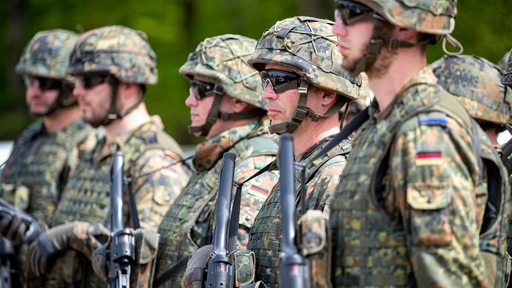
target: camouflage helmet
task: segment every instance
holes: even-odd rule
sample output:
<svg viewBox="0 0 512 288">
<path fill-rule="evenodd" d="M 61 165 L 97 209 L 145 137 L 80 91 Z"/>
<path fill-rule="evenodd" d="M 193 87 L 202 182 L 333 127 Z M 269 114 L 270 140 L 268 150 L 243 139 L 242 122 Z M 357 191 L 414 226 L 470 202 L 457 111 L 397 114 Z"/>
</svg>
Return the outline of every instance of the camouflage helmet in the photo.
<svg viewBox="0 0 512 288">
<path fill-rule="evenodd" d="M 256 40 L 244 36 L 232 34 L 225 34 L 218 36 L 204 39 L 197 47 L 195 51 L 189 54 L 187 61 L 179 68 L 179 73 L 184 76 L 191 77 L 194 75 L 201 75 L 213 79 L 222 86 L 223 91 L 232 97 L 240 100 L 259 108 L 264 108 L 264 102 L 261 91 L 261 80 L 258 73 L 246 62 L 252 54 L 256 45 Z"/>
<path fill-rule="evenodd" d="M 63 80 L 67 78 L 66 70 L 71 52 L 76 42 L 78 35 L 70 31 L 59 29 L 43 31 L 36 33 L 29 43 L 24 49 L 18 63 L 15 68 L 16 73 L 20 74 L 29 74 L 35 76 Z"/>
<path fill-rule="evenodd" d="M 144 32 L 138 30 L 134 30 L 124 26 L 115 25 L 97 28 L 82 34 L 79 38 L 71 56 L 68 72 L 72 74 L 79 74 L 99 72 L 105 72 L 111 74 L 121 81 L 128 83 L 147 84 L 156 84 L 158 80 L 158 73 L 156 65 L 157 58 L 155 53 L 148 43 L 147 36 Z"/>
<path fill-rule="evenodd" d="M 438 79 L 438 83 L 453 95 L 458 96 L 460 101 L 471 116 L 475 119 L 502 125 L 510 122 L 512 102 L 512 93 L 510 89 L 501 84 L 502 74 L 498 66 L 485 59 L 475 56 L 465 55 L 451 56 L 444 56 L 444 57 L 431 64 L 434 73 Z"/>
<path fill-rule="evenodd" d="M 505 68 L 503 70 L 504 75 L 503 76 L 502 83 L 507 86 L 512 87 L 512 48 L 508 53 L 508 57 L 505 64 L 504 63 Z"/>
<path fill-rule="evenodd" d="M 397 26 L 411 29 L 428 34 L 441 35 L 446 35 L 451 33 L 454 29 L 457 10 L 456 7 L 456 0 L 425 0 L 421 1 L 415 0 L 354 0 L 354 2 L 358 2 L 367 6 L 374 10 L 391 23 Z"/>
<path fill-rule="evenodd" d="M 276 63 L 293 68 L 311 84 L 317 87 L 333 91 L 352 100 L 357 99 L 361 81 L 360 77 L 355 78 L 342 68 L 342 57 L 336 46 L 337 38 L 332 32 L 333 22 L 328 20 L 301 16 L 286 19 L 278 22 L 263 33 L 249 62 L 257 71 L 262 71 L 267 63 Z"/>
</svg>

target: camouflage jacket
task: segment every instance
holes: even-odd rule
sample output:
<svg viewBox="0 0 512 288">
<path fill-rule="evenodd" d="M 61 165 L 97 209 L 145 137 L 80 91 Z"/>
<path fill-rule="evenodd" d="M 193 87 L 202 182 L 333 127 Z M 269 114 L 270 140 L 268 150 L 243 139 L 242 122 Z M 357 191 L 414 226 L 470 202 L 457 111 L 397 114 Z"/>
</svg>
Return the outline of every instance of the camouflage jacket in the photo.
<svg viewBox="0 0 512 288">
<path fill-rule="evenodd" d="M 95 146 L 94 130 L 82 120 L 78 119 L 64 129 L 54 134 L 48 134 L 41 119 L 35 122 L 20 135 L 15 141 L 12 152 L 5 165 L 1 177 L 0 197 L 9 202 L 19 209 L 26 211 L 49 225 L 52 221 L 53 214 L 62 192 L 70 174 L 77 164 L 78 154 Z"/>
<path fill-rule="evenodd" d="M 345 140 L 326 154 L 312 162 L 311 162 L 327 143 L 331 137 L 327 137 L 304 154 L 300 160 L 301 163 L 305 164 L 306 195 L 305 200 L 305 211 L 301 211 L 301 205 L 298 205 L 297 210 L 298 218 L 308 210 L 318 210 L 323 211 L 327 216 L 329 213 L 329 208 L 332 196 L 339 181 L 339 177 L 345 166 L 347 158 L 351 148 L 350 140 Z M 254 251 L 256 258 L 256 281 L 263 281 L 269 287 L 279 287 L 279 255 L 281 243 L 281 211 L 279 185 L 276 185 L 265 202 L 257 215 L 250 232 L 249 238 L 248 249 Z M 296 183 L 297 197 L 299 200 L 301 174 L 298 170 L 295 177 Z M 318 284 L 313 287 L 318 287 L 322 285 Z"/>
<path fill-rule="evenodd" d="M 141 227 L 156 230 L 165 213 L 186 184 L 189 178 L 190 171 L 182 160 L 182 150 L 173 139 L 163 131 L 163 126 L 158 116 L 153 116 L 151 120 L 135 129 L 119 136 L 114 142 L 107 145 L 104 138 L 100 140 L 94 150 L 81 156 L 80 162 L 64 191 L 55 214 L 55 221 L 56 225 L 72 221 L 83 221 L 91 223 L 102 223 L 109 227 L 110 200 L 109 196 L 110 182 L 110 173 L 114 151 L 121 151 L 124 156 L 124 174 L 131 179 L 130 185 L 135 201 Z M 79 287 L 85 283 L 90 287 L 103 287 L 104 285 L 95 275 L 88 259 L 89 255 L 80 255 L 70 252 L 59 259 L 49 275 L 46 286 L 56 285 L 58 287 Z M 125 226 L 131 227 L 129 205 L 125 199 Z M 74 249 L 84 251 L 93 251 L 95 247 L 84 249 Z"/>
<path fill-rule="evenodd" d="M 265 121 L 254 121 L 247 125 L 228 130 L 202 144 L 198 145 L 199 149 L 196 153 L 196 160 L 201 151 L 220 144 L 223 148 L 214 153 L 208 162 L 212 168 L 205 170 L 200 166 L 200 171 L 190 181 L 184 190 L 167 213 L 158 230 L 161 234 L 156 268 L 157 278 L 182 257 L 191 255 L 198 247 L 211 243 L 213 236 L 213 219 L 222 162 L 222 154 L 228 151 L 236 154 L 235 181 L 242 182 L 273 161 L 276 157 L 277 145 L 267 132 L 268 122 L 265 116 Z M 245 183 L 242 189 L 240 215 L 239 244 L 244 247 L 247 242 L 247 235 L 255 216 L 269 192 L 278 179 L 277 173 L 269 171 Z M 179 287 L 181 278 L 178 274 L 177 276 L 170 280 L 170 287 Z"/>
<path fill-rule="evenodd" d="M 485 269 L 479 250 L 479 235 L 487 191 L 479 190 L 482 172 L 473 142 L 474 133 L 469 116 L 457 100 L 438 85 L 432 71 L 427 67 L 422 70 L 405 85 L 401 92 L 385 111 L 379 111 L 375 104 L 370 109 L 370 119 L 359 129 L 353 144 L 353 149 L 334 198 L 330 217 L 332 237 L 333 286 L 354 287 L 379 286 L 408 287 L 477 287 L 485 286 Z"/>
</svg>

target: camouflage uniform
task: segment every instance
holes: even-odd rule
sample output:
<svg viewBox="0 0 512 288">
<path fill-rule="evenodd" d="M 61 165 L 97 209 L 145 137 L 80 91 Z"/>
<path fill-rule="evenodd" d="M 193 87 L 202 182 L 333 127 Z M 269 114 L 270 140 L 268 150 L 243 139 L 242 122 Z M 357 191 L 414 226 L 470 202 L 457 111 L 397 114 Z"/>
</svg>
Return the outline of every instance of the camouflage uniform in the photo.
<svg viewBox="0 0 512 288">
<path fill-rule="evenodd" d="M 93 273 L 90 260 L 91 254 L 102 242 L 97 240 L 103 236 L 108 236 L 108 231 L 104 228 L 110 226 L 109 212 L 110 208 L 110 177 L 113 155 L 116 151 L 122 152 L 124 157 L 124 175 L 130 179 L 129 189 L 134 197 L 141 227 L 154 230 L 160 223 L 164 215 L 188 181 L 191 172 L 182 160 L 183 152 L 174 139 L 164 132 L 162 122 L 158 116 L 153 116 L 149 121 L 129 131 L 125 131 L 107 144 L 106 137 L 98 133 L 98 143 L 94 149 L 81 155 L 80 162 L 65 189 L 54 216 L 55 229 L 59 229 L 63 223 L 74 221 L 88 222 L 91 227 L 81 228 L 70 241 L 69 249 L 59 257 L 45 278 L 47 287 L 105 287 L 104 283 Z M 156 58 L 143 33 L 121 26 L 106 26 L 82 34 L 71 57 L 69 71 L 74 74 L 108 72 L 118 80 L 142 85 L 157 83 Z M 125 225 L 131 227 L 128 199 L 125 199 Z M 113 119 L 125 116 L 111 109 L 106 125 Z"/>
<path fill-rule="evenodd" d="M 485 285 L 485 269 L 479 250 L 478 232 L 487 196 L 485 191 L 477 191 L 481 173 L 473 144 L 473 133 L 469 117 L 457 101 L 436 84 L 436 79 L 429 67 L 422 70 L 407 83 L 387 110 L 379 111 L 375 104 L 370 111 L 370 120 L 360 129 L 353 143 L 353 150 L 335 195 L 330 216 L 333 248 L 334 284 L 338 286 L 405 286 L 416 285 L 457 287 Z"/>
<path fill-rule="evenodd" d="M 168 212 L 158 230 L 161 235 L 157 260 L 157 279 L 171 266 L 183 257 L 192 254 L 197 248 L 212 242 L 214 223 L 215 207 L 222 164 L 220 160 L 225 152 L 231 152 L 236 155 L 235 180 L 242 183 L 276 158 L 277 145 L 268 132 L 269 119 L 265 116 L 256 116 L 265 113 L 261 91 L 261 81 L 257 72 L 247 64 L 247 60 L 254 50 L 256 41 L 240 35 L 227 34 L 208 38 L 202 41 L 180 69 L 180 74 L 193 79 L 195 75 L 210 78 L 216 82 L 215 94 L 206 122 L 200 126 L 189 126 L 190 133 L 200 132 L 206 136 L 219 117 L 228 120 L 233 116 L 237 118 L 254 119 L 247 124 L 228 129 L 198 145 L 192 162 L 197 172 Z M 239 224 L 238 243 L 241 248 L 247 244 L 248 232 L 256 214 L 272 187 L 277 181 L 276 173 L 268 171 L 242 185 Z M 251 105 L 256 113 L 242 112 L 228 114 L 220 111 L 220 100 L 226 95 Z M 179 287 L 182 274 L 173 277 L 169 282 L 172 287 Z"/>
<path fill-rule="evenodd" d="M 13 203 L 16 208 L 23 210 L 50 225 L 58 202 L 69 175 L 77 164 L 77 155 L 94 147 L 95 139 L 91 127 L 79 118 L 69 126 L 55 134 L 48 134 L 41 120 L 36 121 L 17 138 L 14 144 L 12 153 L 7 161 L 2 174 L 2 182 L 1 197 L 7 201 Z"/>
<path fill-rule="evenodd" d="M 438 79 L 438 83 L 457 98 L 473 118 L 478 121 L 483 130 L 493 130 L 501 131 L 505 129 L 505 125 L 510 122 L 512 102 L 512 92 L 501 83 L 502 74 L 500 68 L 487 60 L 480 57 L 467 55 L 445 56 L 431 64 L 434 73 Z M 489 187 L 486 209 L 489 209 L 479 225 L 482 227 L 480 233 L 480 247 L 489 279 L 489 285 L 493 287 L 503 286 L 500 282 L 505 282 L 503 276 L 505 267 L 503 258 L 507 258 L 505 247 L 507 243 L 504 239 L 508 227 L 502 227 L 510 212 L 507 199 L 509 199 L 508 177 L 506 170 L 500 168 L 502 163 L 499 156 L 483 131 L 479 129 L 479 133 L 483 135 L 480 140 L 482 147 L 481 155 L 483 159 L 484 175 L 483 183 L 488 185 L 482 189 Z M 500 203 L 506 203 L 505 209 L 500 209 Z M 492 212 L 490 207 L 496 207 Z M 509 230 L 509 244 L 511 239 Z"/>
<path fill-rule="evenodd" d="M 158 231 L 161 235 L 158 254 L 157 275 L 161 275 L 174 263 L 183 257 L 188 256 L 198 248 L 212 242 L 213 234 L 213 218 L 217 198 L 218 184 L 222 163 L 221 159 L 223 152 L 233 152 L 237 157 L 235 169 L 235 181 L 242 182 L 275 159 L 277 144 L 267 135 L 268 120 L 263 122 L 255 121 L 248 125 L 228 130 L 202 144 L 198 145 L 196 155 L 196 160 L 207 150 L 209 163 L 207 171 L 201 164 L 206 162 L 194 164 L 200 170 L 191 180 L 165 216 Z M 244 184 L 242 189 L 238 240 L 241 247 L 245 247 L 247 243 L 248 232 L 256 215 L 271 189 L 277 181 L 278 177 L 274 172 L 266 172 Z M 170 281 L 172 287 L 179 286 L 180 277 L 175 277 Z M 214 152 L 208 150 L 218 143 L 220 143 L 222 148 Z"/>
<path fill-rule="evenodd" d="M 279 255 L 281 243 L 281 211 L 279 185 L 276 185 L 263 205 L 254 222 L 250 231 L 248 249 L 254 252 L 257 260 L 256 265 L 256 280 L 262 281 L 269 287 L 279 287 L 279 278 L 278 274 L 279 268 Z M 301 163 L 305 164 L 305 184 L 307 188 L 305 206 L 306 210 L 321 210 L 325 215 L 329 215 L 329 207 L 334 190 L 339 181 L 339 176 L 344 168 L 351 148 L 350 141 L 344 141 L 334 148 L 328 153 L 312 161 L 322 149 L 330 138 L 326 138 L 320 143 L 319 143 L 306 152 L 300 160 Z M 297 190 L 297 199 L 299 199 L 301 174 L 297 172 L 295 177 Z M 301 205 L 298 205 L 297 218 L 299 218 L 307 211 L 301 211 Z M 327 287 L 326 283 L 315 282 L 315 287 Z M 328 264 L 321 267 L 314 268 L 328 270 Z M 318 255 L 306 255 L 312 257 L 318 257 Z M 322 281 L 322 279 L 314 279 L 314 281 Z"/>
<path fill-rule="evenodd" d="M 81 119 L 77 119 L 68 126 L 55 133 L 48 133 L 42 119 L 39 119 L 22 132 L 20 136 L 15 140 L 12 152 L 1 171 L 0 190 L 0 197 L 37 218 L 41 222 L 47 225 L 51 225 L 54 211 L 60 198 L 64 187 L 77 162 L 79 154 L 92 148 L 95 144 L 93 129 Z M 71 90 L 66 72 L 69 56 L 77 38 L 77 34 L 64 30 L 59 29 L 38 32 L 25 48 L 16 67 L 16 72 L 23 76 L 40 77 L 63 81 L 66 85 L 61 88 L 55 102 L 43 116 L 50 115 L 57 109 L 75 105 L 77 101 L 70 97 Z M 11 269 L 22 271 L 26 271 L 26 250 L 24 244 L 16 254 L 16 260 Z"/>
<path fill-rule="evenodd" d="M 249 62 L 254 67 L 260 71 L 264 70 L 267 64 L 278 64 L 295 69 L 294 72 L 301 76 L 300 85 L 297 90 L 299 101 L 291 120 L 270 126 L 274 132 L 279 133 L 300 131 L 302 122 L 307 116 L 313 122 L 336 115 L 344 104 L 351 100 L 357 99 L 363 89 L 361 77 L 354 78 L 341 68 L 342 58 L 336 46 L 336 38 L 332 33 L 332 21 L 310 17 L 298 16 L 279 21 L 264 32 Z M 327 274 L 329 270 L 326 217 L 329 213 L 331 197 L 339 180 L 339 176 L 344 167 L 351 148 L 350 140 L 345 140 L 326 154 L 320 156 L 319 152 L 324 148 L 330 138 L 326 137 L 308 149 L 298 160 L 305 165 L 305 179 L 306 193 L 303 205 L 297 203 L 298 235 L 296 240 L 303 256 L 310 261 L 312 287 L 328 287 Z M 270 287 L 278 287 L 279 254 L 281 247 L 281 210 L 279 185 L 276 185 L 260 210 L 250 231 L 248 249 L 254 251 L 256 258 L 255 281 L 262 281 Z M 315 98 L 309 99 L 308 90 L 312 87 L 337 92 L 337 100 L 324 115 L 319 115 L 305 104 L 310 100 L 315 102 Z M 298 194 L 300 194 L 300 185 L 296 185 Z M 300 180 L 301 176 L 297 173 L 296 180 Z M 296 137 L 306 137 L 303 133 Z M 317 241 L 310 239 L 322 239 Z"/>
</svg>

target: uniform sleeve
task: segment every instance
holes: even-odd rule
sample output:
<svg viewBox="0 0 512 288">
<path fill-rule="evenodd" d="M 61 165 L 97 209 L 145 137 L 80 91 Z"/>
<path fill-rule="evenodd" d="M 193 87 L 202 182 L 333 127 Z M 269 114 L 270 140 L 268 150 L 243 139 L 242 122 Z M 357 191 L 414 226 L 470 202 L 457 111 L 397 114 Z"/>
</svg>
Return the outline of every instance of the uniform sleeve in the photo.
<svg viewBox="0 0 512 288">
<path fill-rule="evenodd" d="M 383 196 L 384 205 L 397 214 L 397 219 L 402 219 L 406 230 L 407 244 L 418 287 L 469 287 L 483 285 L 484 271 L 483 263 L 479 253 L 479 228 L 477 224 L 474 178 L 479 172 L 472 145 L 471 136 L 454 121 L 447 118 L 445 125 L 413 125 L 407 122 L 397 136 L 396 141 L 391 148 L 391 171 L 389 185 L 388 194 Z"/>
<path fill-rule="evenodd" d="M 160 149 L 150 149 L 145 151 L 130 169 L 132 177 L 132 191 L 134 194 L 141 227 L 149 229 L 157 229 L 165 214 L 178 196 L 189 180 L 190 172 L 186 166 L 182 163 L 178 163 L 179 158 L 171 152 Z"/>
</svg>

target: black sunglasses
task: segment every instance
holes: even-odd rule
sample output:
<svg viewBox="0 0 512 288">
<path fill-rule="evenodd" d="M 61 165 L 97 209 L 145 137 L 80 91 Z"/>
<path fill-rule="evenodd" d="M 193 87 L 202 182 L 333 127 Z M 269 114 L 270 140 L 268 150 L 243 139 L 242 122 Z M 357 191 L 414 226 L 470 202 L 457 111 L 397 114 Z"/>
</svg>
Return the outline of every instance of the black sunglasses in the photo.
<svg viewBox="0 0 512 288">
<path fill-rule="evenodd" d="M 260 76 L 262 81 L 263 89 L 264 89 L 268 86 L 269 82 L 272 86 L 271 88 L 277 93 L 282 93 L 288 90 L 293 89 L 297 89 L 299 86 L 302 78 L 297 74 L 290 72 L 279 70 L 270 69 L 268 70 L 264 70 L 260 72 Z"/>
<path fill-rule="evenodd" d="M 27 88 L 32 87 L 36 87 L 40 89 L 41 91 L 56 90 L 61 89 L 63 86 L 63 81 L 61 80 L 52 79 L 43 77 L 38 77 L 27 75 L 23 77 L 25 85 Z"/>
<path fill-rule="evenodd" d="M 189 82 L 189 86 L 192 92 L 192 93 L 196 100 L 201 100 L 208 96 L 212 96 L 215 91 L 216 85 L 217 84 L 196 80 L 190 80 Z"/>
<path fill-rule="evenodd" d="M 372 9 L 367 6 L 362 4 L 349 1 L 341 0 L 336 0 L 335 20 L 341 20 L 344 25 L 349 25 L 356 22 L 372 17 L 383 20 L 383 18 L 379 15 Z"/>
<path fill-rule="evenodd" d="M 75 85 L 78 86 L 78 85 L 88 90 L 93 88 L 108 81 L 110 81 L 111 77 L 109 74 L 93 74 L 89 75 L 79 75 L 75 76 Z"/>
</svg>

